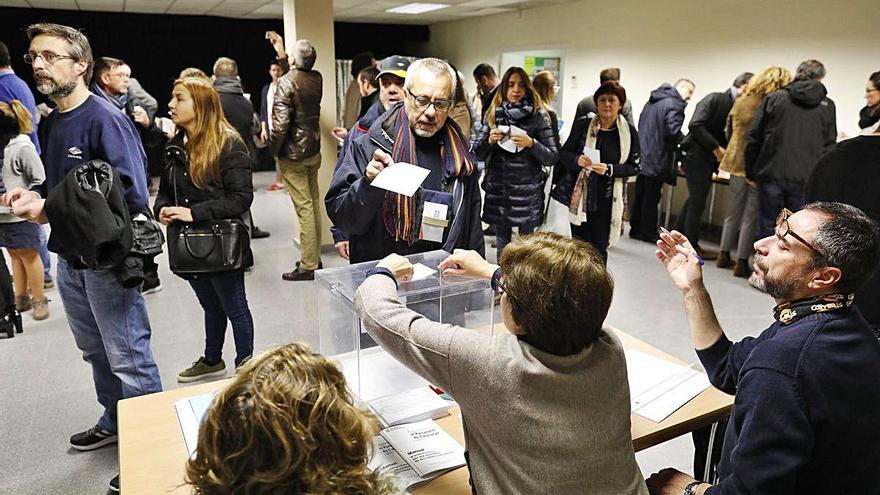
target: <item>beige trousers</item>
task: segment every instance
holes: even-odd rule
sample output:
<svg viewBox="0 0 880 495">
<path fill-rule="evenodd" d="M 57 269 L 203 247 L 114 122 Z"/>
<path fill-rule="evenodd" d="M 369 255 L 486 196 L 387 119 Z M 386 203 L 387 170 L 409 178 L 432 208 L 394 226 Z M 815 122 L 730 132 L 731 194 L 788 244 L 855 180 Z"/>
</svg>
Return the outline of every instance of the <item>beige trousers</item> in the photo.
<svg viewBox="0 0 880 495">
<path fill-rule="evenodd" d="M 301 262 L 300 267 L 307 270 L 317 270 L 320 261 L 321 204 L 321 200 L 319 192 L 317 174 L 321 164 L 321 153 L 299 161 L 278 157 L 278 163 L 284 183 L 293 203 L 300 225 Z"/>
</svg>

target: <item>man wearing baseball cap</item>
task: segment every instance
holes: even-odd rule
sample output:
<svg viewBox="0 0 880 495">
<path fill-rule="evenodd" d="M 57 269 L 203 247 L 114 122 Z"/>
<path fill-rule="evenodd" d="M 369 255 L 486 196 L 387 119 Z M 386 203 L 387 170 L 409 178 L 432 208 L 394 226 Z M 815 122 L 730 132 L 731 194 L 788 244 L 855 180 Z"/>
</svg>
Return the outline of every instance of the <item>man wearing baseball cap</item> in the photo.
<svg viewBox="0 0 880 495">
<path fill-rule="evenodd" d="M 380 61 L 378 69 L 379 98 L 355 124 L 350 131 L 346 131 L 340 137 L 345 138 L 336 165 L 337 170 L 345 158 L 351 141 L 359 136 L 367 133 L 371 125 L 384 113 L 403 98 L 406 75 L 411 62 L 410 58 L 397 55 L 392 55 Z M 349 242 L 349 236 L 335 225 L 331 229 L 337 251 L 344 259 L 350 259 Z"/>
</svg>

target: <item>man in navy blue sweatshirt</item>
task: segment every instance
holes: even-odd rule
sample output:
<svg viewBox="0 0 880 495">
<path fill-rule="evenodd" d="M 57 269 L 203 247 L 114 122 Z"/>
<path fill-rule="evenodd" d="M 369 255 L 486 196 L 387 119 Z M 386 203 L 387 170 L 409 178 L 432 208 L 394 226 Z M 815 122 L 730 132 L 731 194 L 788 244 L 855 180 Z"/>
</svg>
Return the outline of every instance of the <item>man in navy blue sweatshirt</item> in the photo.
<svg viewBox="0 0 880 495">
<path fill-rule="evenodd" d="M 870 278 L 880 259 L 880 244 L 874 223 L 860 209 L 839 203 L 811 203 L 795 214 L 783 209 L 777 220 L 775 234 L 755 242 L 755 284 L 776 300 L 775 322 L 758 336 L 732 343 L 722 331 L 702 279 L 701 267 L 686 236 L 676 232 L 661 235 L 656 254 L 683 295 L 694 345 L 713 385 L 735 396 L 735 403 L 725 437 L 718 471 L 720 482 L 712 486 L 673 469 L 665 469 L 647 480 L 652 495 L 743 495 L 880 494 L 880 368 L 880 344 L 853 302 L 853 294 Z"/>
<path fill-rule="evenodd" d="M 90 44 L 84 34 L 67 26 L 44 23 L 29 26 L 26 31 L 31 44 L 25 60 L 32 65 L 37 89 L 57 103 L 57 109 L 47 118 L 42 143 L 47 178 L 44 184 L 48 190 L 62 182 L 69 171 L 93 159 L 103 159 L 119 172 L 128 209 L 133 215 L 146 207 L 148 199 L 144 152 L 132 121 L 107 101 L 89 92 L 88 85 L 92 72 L 93 60 Z M 95 426 L 70 438 L 70 446 L 81 451 L 93 450 L 117 441 L 117 402 L 122 399 L 161 391 L 160 377 L 150 347 L 151 330 L 144 300 L 138 287 L 124 288 L 111 271 L 76 268 L 71 260 L 58 259 L 57 285 L 76 344 L 91 367 L 98 400 L 105 410 Z M 11 208 L 15 215 L 47 224 L 43 197 L 38 192 L 16 189 L 3 196 L 3 203 Z M 118 476 L 109 483 L 111 490 L 118 491 Z"/>
</svg>

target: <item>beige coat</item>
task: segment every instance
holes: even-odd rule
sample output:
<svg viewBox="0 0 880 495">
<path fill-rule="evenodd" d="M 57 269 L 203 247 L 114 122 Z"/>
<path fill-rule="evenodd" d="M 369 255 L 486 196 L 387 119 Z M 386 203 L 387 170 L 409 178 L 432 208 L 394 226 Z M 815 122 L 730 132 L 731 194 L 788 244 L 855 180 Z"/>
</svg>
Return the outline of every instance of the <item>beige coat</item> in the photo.
<svg viewBox="0 0 880 495">
<path fill-rule="evenodd" d="M 744 155 L 747 139 L 748 130 L 758 106 L 762 103 L 763 97 L 755 95 L 745 95 L 737 98 L 728 116 L 726 132 L 729 137 L 729 141 L 724 158 L 719 167 L 720 169 L 729 173 L 733 176 L 745 177 L 745 160 Z"/>
<path fill-rule="evenodd" d="M 633 452 L 631 433 L 630 401 L 624 350 L 611 331 L 602 330 L 598 340 L 576 355 L 560 356 L 545 353 L 507 333 L 495 334 L 433 322 L 404 306 L 398 298 L 395 282 L 385 275 L 373 275 L 362 284 L 356 293 L 355 308 L 369 334 L 391 355 L 412 370 L 449 393 L 461 407 L 470 471 L 477 492 L 481 495 L 534 494 L 575 495 L 647 495 L 647 489 Z"/>
</svg>

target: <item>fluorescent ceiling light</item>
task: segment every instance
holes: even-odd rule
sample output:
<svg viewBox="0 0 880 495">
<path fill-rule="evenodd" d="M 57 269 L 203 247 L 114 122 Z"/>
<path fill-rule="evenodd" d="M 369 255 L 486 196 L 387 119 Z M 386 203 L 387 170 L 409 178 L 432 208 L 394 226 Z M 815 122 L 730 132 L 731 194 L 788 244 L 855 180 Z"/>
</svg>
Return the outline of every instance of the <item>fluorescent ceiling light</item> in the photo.
<svg viewBox="0 0 880 495">
<path fill-rule="evenodd" d="M 389 13 L 404 14 L 416 15 L 449 7 L 451 6 L 448 4 L 430 3 L 411 3 L 385 10 Z"/>
</svg>

